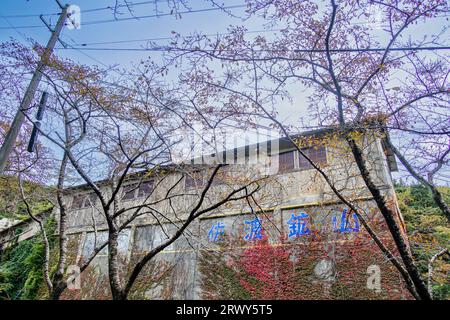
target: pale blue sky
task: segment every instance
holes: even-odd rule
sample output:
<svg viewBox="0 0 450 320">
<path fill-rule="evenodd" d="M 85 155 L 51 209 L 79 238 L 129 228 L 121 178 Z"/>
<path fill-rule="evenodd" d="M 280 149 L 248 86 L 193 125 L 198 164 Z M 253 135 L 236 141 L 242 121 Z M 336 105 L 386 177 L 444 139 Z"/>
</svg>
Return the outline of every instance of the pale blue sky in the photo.
<svg viewBox="0 0 450 320">
<path fill-rule="evenodd" d="M 232 17 L 221 11 L 197 12 L 183 14 L 181 19 L 174 16 L 167 16 L 137 19 L 90 25 L 89 22 L 110 19 L 114 18 L 112 10 L 104 10 L 92 11 L 92 9 L 103 8 L 114 5 L 115 0 L 75 0 L 72 4 L 78 5 L 81 10 L 81 30 L 64 29 L 62 34 L 61 39 L 72 45 L 81 44 L 89 44 L 84 48 L 138 48 L 145 46 L 146 42 L 128 42 L 113 44 L 92 44 L 92 43 L 116 41 L 128 41 L 138 39 L 150 39 L 171 37 L 171 31 L 175 31 L 184 36 L 196 31 L 206 34 L 224 33 L 229 25 L 245 25 L 251 32 L 264 29 L 263 25 L 260 20 L 254 19 L 244 22 L 238 18 Z M 39 18 L 39 14 L 44 14 L 47 21 L 54 25 L 58 18 L 57 14 L 60 10 L 55 0 L 0 0 L 0 42 L 5 41 L 13 37 L 24 43 L 26 38 L 30 37 L 42 44 L 47 43 L 50 33 Z M 57 54 L 88 65 L 94 64 L 119 65 L 124 68 L 129 67 L 131 63 L 150 56 L 157 61 L 161 53 L 157 52 L 115 51 L 93 51 L 89 50 L 79 51 L 63 49 L 56 49 Z M 280 120 L 297 122 L 300 114 L 306 111 L 305 95 L 302 88 L 296 86 L 292 93 L 294 100 L 294 105 L 289 104 L 286 100 L 279 107 Z M 155 15 L 155 4 L 149 3 L 154 1 L 132 0 L 135 16 Z M 427 26 L 426 31 L 421 24 L 420 29 L 412 27 L 409 34 L 416 39 L 421 37 L 424 32 L 436 32 L 449 21 L 442 18 Z M 207 0 L 188 0 L 190 10 L 212 9 L 211 1 Z M 161 14 L 170 12 L 167 6 L 167 0 L 155 0 Z M 223 0 L 226 6 L 244 5 L 244 0 Z M 123 14 L 116 17 L 120 19 L 132 17 L 124 7 L 119 9 Z M 244 8 L 229 9 L 233 14 L 244 17 Z M 328 1 L 319 0 L 316 2 L 322 6 L 328 5 Z M 160 40 L 161 45 L 167 44 L 169 40 Z M 33 28 L 18 28 L 23 26 L 40 26 Z M 180 8 L 180 11 L 188 11 L 188 8 Z M 57 48 L 62 48 L 58 42 Z M 61 0 L 62 5 L 67 3 Z M 125 1 L 119 1 L 122 5 Z"/>
<path fill-rule="evenodd" d="M 81 30 L 64 30 L 61 38 L 70 44 L 77 43 L 89 43 L 152 38 L 170 37 L 172 30 L 184 35 L 196 31 L 207 33 L 225 32 L 228 25 L 241 23 L 240 19 L 233 18 L 220 11 L 214 11 L 182 14 L 182 19 L 171 16 L 166 16 L 155 18 L 148 18 L 90 25 L 86 23 L 92 21 L 105 20 L 114 18 L 111 10 L 104 10 L 92 12 L 83 12 L 96 8 L 103 8 L 115 4 L 115 0 L 78 0 L 72 3 L 78 5 L 81 9 Z M 36 15 L 31 17 L 8 17 L 7 19 L 0 17 L 0 27 L 43 26 L 40 28 L 0 29 L 0 41 L 4 41 L 12 37 L 24 42 L 24 38 L 20 33 L 27 37 L 31 37 L 44 45 L 50 36 L 49 32 L 39 18 L 39 14 L 59 13 L 59 8 L 55 0 L 1 0 L 0 11 L 0 16 L 26 15 Z M 106 64 L 120 64 L 124 66 L 143 57 L 147 57 L 149 53 L 145 52 L 86 51 L 86 53 Z M 86 64 L 99 64 L 79 52 L 71 50 L 57 50 L 58 54 Z M 143 4 L 134 6 L 135 16 L 155 15 L 155 4 Z M 99 47 L 132 47 L 136 48 L 146 44 L 144 42 L 130 42 L 118 44 L 89 45 L 90 48 Z M 189 0 L 192 11 L 211 7 L 207 0 Z M 161 13 L 170 13 L 166 1 L 159 1 L 158 8 Z M 57 15 L 44 16 L 48 22 L 55 24 L 57 20 Z M 119 20 L 130 16 L 125 7 L 121 8 L 122 15 L 118 16 Z M 242 4 L 240 0 L 225 1 L 227 6 Z M 231 11 L 236 14 L 243 14 L 243 8 L 236 8 Z M 179 11 L 188 11 L 185 7 Z M 132 3 L 146 2 L 139 0 Z M 168 43 L 165 39 L 161 44 Z M 156 55 L 160 53 L 150 53 Z"/>
<path fill-rule="evenodd" d="M 244 22 L 239 17 L 245 17 L 244 8 L 234 8 L 229 11 L 238 17 L 232 17 L 219 10 L 214 11 L 186 13 L 181 14 L 181 19 L 174 16 L 153 17 L 90 25 L 89 22 L 103 20 L 114 19 L 113 10 L 102 10 L 91 12 L 92 9 L 114 6 L 115 0 L 78 0 L 70 3 L 80 6 L 81 12 L 81 30 L 69 30 L 65 28 L 62 33 L 61 39 L 72 45 L 79 44 L 89 44 L 84 48 L 140 48 L 146 45 L 146 41 L 111 44 L 93 44 L 91 43 L 141 39 L 167 38 L 173 36 L 171 32 L 175 31 L 183 35 L 188 35 L 194 32 L 201 32 L 205 34 L 225 33 L 230 25 L 245 25 L 249 31 L 260 31 L 264 29 L 261 22 L 256 19 Z M 5 27 L 10 29 L 0 29 L 0 42 L 5 41 L 12 37 L 22 42 L 26 42 L 25 38 L 30 37 L 44 45 L 50 37 L 50 33 L 39 18 L 39 14 L 45 14 L 44 18 L 52 24 L 56 24 L 57 14 L 60 10 L 55 0 L 0 0 L 0 28 Z M 59 55 L 84 64 L 120 65 L 120 67 L 126 68 L 144 58 L 150 56 L 156 60 L 162 54 L 158 52 L 114 51 L 101 51 L 60 49 L 54 51 Z M 155 15 L 155 4 L 148 3 L 133 6 L 135 16 Z M 286 103 L 279 107 L 281 119 L 297 121 L 299 117 L 292 117 L 292 106 Z M 209 0 L 188 0 L 190 9 L 195 10 L 213 8 Z M 295 90 L 293 96 L 298 97 L 296 105 L 296 114 L 306 110 L 305 98 L 300 90 Z M 158 8 L 160 13 L 170 13 L 166 0 L 157 0 Z M 225 0 L 225 6 L 245 5 L 244 0 Z M 120 10 L 123 14 L 116 17 L 120 19 L 132 17 L 123 6 Z M 131 2 L 137 4 L 150 1 L 136 0 Z M 168 44 L 169 40 L 160 40 L 161 45 Z M 41 26 L 30 28 L 17 28 L 23 26 Z M 180 12 L 188 11 L 188 8 L 181 7 Z M 55 48 L 62 48 L 59 42 Z M 23 14 L 27 17 L 17 17 Z"/>
</svg>

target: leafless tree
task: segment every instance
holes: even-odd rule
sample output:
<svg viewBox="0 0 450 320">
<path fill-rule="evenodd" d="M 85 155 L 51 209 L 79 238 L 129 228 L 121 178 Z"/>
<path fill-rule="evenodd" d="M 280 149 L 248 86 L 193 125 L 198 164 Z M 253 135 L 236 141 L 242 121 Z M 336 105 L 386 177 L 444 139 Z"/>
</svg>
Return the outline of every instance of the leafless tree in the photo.
<svg viewBox="0 0 450 320">
<path fill-rule="evenodd" d="M 179 76 L 184 87 L 197 93 L 199 104 L 206 104 L 215 97 L 231 101 L 239 113 L 272 122 L 289 138 L 293 129 L 277 118 L 277 105 L 294 93 L 302 84 L 309 101 L 309 114 L 298 122 L 314 123 L 319 128 L 333 127 L 346 140 L 368 190 L 373 197 L 390 230 L 403 263 L 390 258 L 402 275 L 413 296 L 422 299 L 430 299 L 426 285 L 417 269 L 398 219 L 396 209 L 377 187 L 366 156 L 351 132 L 373 130 L 380 131 L 403 165 L 412 176 L 432 190 L 436 203 L 448 218 L 448 209 L 436 185 L 436 177 L 448 171 L 448 58 L 441 51 L 429 49 L 441 45 L 447 29 L 417 39 L 412 37 L 417 27 L 432 20 L 437 20 L 449 10 L 445 1 L 333 1 L 321 7 L 313 1 L 251 1 L 247 2 L 248 19 L 263 18 L 268 28 L 279 27 L 282 31 L 271 36 L 258 36 L 248 39 L 245 27 L 231 27 L 228 34 L 214 38 L 199 34 L 184 38 L 176 34 L 174 44 L 167 58 L 167 67 L 181 64 L 190 65 L 188 72 Z M 374 23 L 370 21 L 375 11 L 381 13 L 380 30 L 374 30 Z M 350 201 L 333 189 L 341 200 L 353 210 Z M 402 139 L 399 146 L 393 144 L 393 137 Z M 329 182 L 319 166 L 312 165 Z M 409 155 L 398 150 L 408 148 Z M 381 42 L 376 32 L 384 34 Z M 380 242 L 379 247 L 389 256 Z"/>
<path fill-rule="evenodd" d="M 170 120 L 171 107 L 176 110 L 176 101 L 169 99 L 160 88 L 154 87 L 154 83 L 148 83 L 145 99 L 127 85 L 102 80 L 103 73 L 53 57 L 52 66 L 44 75 L 51 87 L 52 105 L 48 110 L 54 125 L 38 129 L 41 137 L 48 140 L 63 152 L 58 178 L 57 193 L 57 218 L 59 225 L 59 258 L 53 279 L 46 279 L 51 298 L 58 299 L 67 286 L 64 276 L 67 265 L 67 226 L 71 212 L 70 207 L 71 195 L 66 194 L 67 183 L 71 181 L 83 182 L 94 195 L 90 200 L 100 215 L 100 219 L 93 219 L 94 233 L 98 225 L 106 226 L 108 236 L 105 243 L 96 243 L 94 251 L 79 268 L 84 271 L 100 251 L 107 246 L 108 250 L 108 275 L 113 299 L 126 299 L 143 268 L 160 252 L 177 240 L 196 219 L 226 204 L 252 197 L 260 190 L 260 178 L 251 178 L 239 185 L 230 185 L 220 193 L 211 190 L 224 165 L 220 164 L 201 169 L 208 174 L 204 185 L 196 192 L 187 192 L 183 186 L 184 178 L 192 172 L 189 165 L 173 163 L 170 150 L 181 140 L 173 136 L 175 121 Z M 170 223 L 176 227 L 175 232 L 159 245 L 153 248 L 137 262 L 129 276 L 122 274 L 118 249 L 120 232 L 145 215 L 152 217 L 159 224 Z M 150 178 L 153 183 L 143 199 L 128 206 L 121 200 L 126 194 L 142 186 Z M 177 199 L 181 199 L 185 206 L 180 210 L 187 211 L 185 215 L 178 216 Z M 172 118 L 186 120 L 187 110 L 178 111 Z M 127 184 L 134 179 L 139 182 L 133 186 Z M 45 272 L 49 274 L 47 256 Z"/>
</svg>

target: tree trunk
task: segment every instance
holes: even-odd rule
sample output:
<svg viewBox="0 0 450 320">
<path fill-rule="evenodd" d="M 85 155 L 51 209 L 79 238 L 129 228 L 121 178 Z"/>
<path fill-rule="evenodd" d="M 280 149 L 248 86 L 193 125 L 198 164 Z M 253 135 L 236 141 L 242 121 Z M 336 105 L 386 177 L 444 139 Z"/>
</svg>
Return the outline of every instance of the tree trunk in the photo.
<svg viewBox="0 0 450 320">
<path fill-rule="evenodd" d="M 446 248 L 444 248 L 433 256 L 430 260 L 428 266 L 428 290 L 429 292 L 431 297 L 433 297 L 432 283 L 433 279 L 433 263 L 441 256 L 447 253 L 448 254 L 449 254 L 449 250 Z"/>
<path fill-rule="evenodd" d="M 367 187 L 371 193 L 388 226 L 407 271 L 410 276 L 413 283 L 420 298 L 424 300 L 431 300 L 428 290 L 417 268 L 414 263 L 412 256 L 396 220 L 394 212 L 390 209 L 379 189 L 373 181 L 364 159 L 363 152 L 352 138 L 348 137 L 346 138 L 351 149 L 358 167 Z"/>
<path fill-rule="evenodd" d="M 122 288 L 120 276 L 119 271 L 119 264 L 120 266 L 118 251 L 118 238 L 119 234 L 117 230 L 111 230 L 109 235 L 108 250 L 109 279 L 113 300 L 125 300 L 126 298 Z"/>
<path fill-rule="evenodd" d="M 66 284 L 62 281 L 61 281 L 57 283 L 54 282 L 54 284 L 52 292 L 50 294 L 50 299 L 53 300 L 59 300 L 61 295 L 66 288 Z"/>
<path fill-rule="evenodd" d="M 64 290 L 66 286 L 64 282 L 64 274 L 66 262 L 67 248 L 67 236 L 66 232 L 67 228 L 67 214 L 66 207 L 64 203 L 64 197 L 62 193 L 64 186 L 65 175 L 68 161 L 68 156 L 66 151 L 64 153 L 59 172 L 58 182 L 57 189 L 57 200 L 59 208 L 59 257 L 57 266 L 56 271 L 53 277 L 53 289 L 50 293 L 51 300 L 58 300 L 60 296 Z"/>
</svg>

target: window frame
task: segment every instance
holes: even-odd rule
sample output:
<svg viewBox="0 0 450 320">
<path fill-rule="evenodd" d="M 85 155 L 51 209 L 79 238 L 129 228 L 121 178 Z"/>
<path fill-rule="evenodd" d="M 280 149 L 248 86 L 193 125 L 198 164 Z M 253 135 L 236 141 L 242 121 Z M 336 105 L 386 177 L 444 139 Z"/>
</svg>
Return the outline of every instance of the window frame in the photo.
<svg viewBox="0 0 450 320">
<path fill-rule="evenodd" d="M 138 183 L 129 183 L 131 184 L 124 185 L 122 188 L 122 195 L 120 199 L 122 201 L 131 201 L 137 198 L 137 194 L 138 188 L 139 188 Z M 133 196 L 129 198 L 128 198 L 127 194 L 132 194 Z M 129 190 L 126 189 L 130 188 L 129 189 Z"/>
<path fill-rule="evenodd" d="M 89 202 L 89 201 L 93 203 L 90 204 L 96 205 L 95 204 L 97 201 L 97 195 L 93 192 L 85 192 L 87 193 L 83 193 L 73 196 L 73 198 L 70 207 L 70 209 L 77 210 L 83 210 L 90 207 Z M 74 202 L 75 198 L 81 198 L 80 205 L 79 205 L 76 207 L 74 207 Z"/>
<path fill-rule="evenodd" d="M 142 198 L 149 195 L 149 194 L 153 192 L 153 189 L 155 184 L 154 180 L 144 180 L 146 181 L 141 181 L 137 189 L 137 193 L 136 198 Z M 141 188 L 145 185 L 147 185 L 149 189 L 148 188 L 143 195 L 144 190 Z"/>
<path fill-rule="evenodd" d="M 302 157 L 299 151 L 295 148 L 285 149 L 284 151 L 274 155 L 272 156 L 278 157 L 278 170 L 277 174 L 285 174 L 293 172 L 301 171 L 305 171 L 309 170 L 314 169 L 312 166 L 304 167 L 303 168 L 300 164 Z M 280 164 L 279 155 L 282 154 L 288 153 L 289 152 L 293 152 L 294 154 L 294 168 L 283 171 L 280 170 Z M 328 149 L 326 145 L 320 145 L 316 146 L 311 146 L 303 148 L 301 148 L 302 151 L 306 149 L 308 150 L 308 149 L 323 148 L 324 152 L 324 162 L 315 163 L 321 165 L 319 166 L 324 166 L 328 165 Z M 320 150 L 318 149 L 317 149 L 316 152 Z M 312 159 L 313 161 L 316 159 Z"/>
<path fill-rule="evenodd" d="M 298 152 L 295 148 L 291 148 L 277 154 L 276 155 L 278 158 L 278 174 L 285 174 L 287 173 L 296 171 L 298 168 L 296 165 L 298 157 L 297 156 Z M 281 168 L 280 163 L 280 155 L 282 154 L 286 154 L 288 153 L 292 153 L 293 155 L 293 167 L 290 169 L 285 170 L 287 171 L 281 171 L 280 168 Z"/>
<path fill-rule="evenodd" d="M 319 150 L 319 148 L 323 148 L 324 154 L 324 162 L 317 162 L 316 159 L 311 159 L 316 165 L 325 166 L 323 165 L 328 165 L 327 146 L 325 145 L 320 145 L 316 146 L 312 146 L 304 148 L 301 148 L 303 152 L 304 149 L 310 150 L 314 150 L 317 153 Z M 297 164 L 298 166 L 298 170 L 300 171 L 304 171 L 314 169 L 314 167 L 308 163 L 308 167 L 301 167 L 300 162 L 302 157 L 298 151 L 297 150 L 298 158 Z M 308 157 L 310 157 L 310 154 L 307 154 Z"/>
</svg>

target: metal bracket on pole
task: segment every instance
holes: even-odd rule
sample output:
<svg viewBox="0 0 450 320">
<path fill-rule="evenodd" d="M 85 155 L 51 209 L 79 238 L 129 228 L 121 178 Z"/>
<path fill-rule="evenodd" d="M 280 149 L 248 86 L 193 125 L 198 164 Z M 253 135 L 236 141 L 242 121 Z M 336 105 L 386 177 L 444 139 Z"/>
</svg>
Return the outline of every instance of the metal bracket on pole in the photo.
<svg viewBox="0 0 450 320">
<path fill-rule="evenodd" d="M 45 110 L 46 105 L 48 96 L 48 93 L 44 91 L 42 94 L 41 98 L 36 117 L 36 121 L 37 120 L 34 124 L 27 149 L 27 151 L 31 153 L 35 151 L 35 144 L 37 140 L 39 132 L 39 129 L 41 125 L 41 121 L 43 118 L 43 114 Z"/>
</svg>

